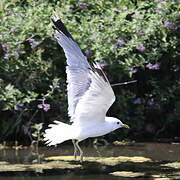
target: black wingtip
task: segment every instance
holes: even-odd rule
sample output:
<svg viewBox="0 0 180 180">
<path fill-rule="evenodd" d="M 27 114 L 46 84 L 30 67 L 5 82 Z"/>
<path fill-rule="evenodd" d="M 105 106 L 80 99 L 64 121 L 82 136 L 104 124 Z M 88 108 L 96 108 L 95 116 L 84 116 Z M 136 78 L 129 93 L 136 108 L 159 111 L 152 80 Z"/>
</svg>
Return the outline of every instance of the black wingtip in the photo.
<svg viewBox="0 0 180 180">
<path fill-rule="evenodd" d="M 94 66 L 92 66 L 92 70 L 93 72 L 97 72 L 99 75 L 100 76 L 104 79 L 105 82 L 108 82 L 107 78 L 104 73 L 103 70 L 98 68 Z"/>
<path fill-rule="evenodd" d="M 68 37 L 72 39 L 73 39 L 72 35 L 71 35 L 61 20 L 59 19 L 56 21 L 55 22 L 52 18 L 53 25 L 54 23 L 53 29 L 57 30 L 57 31 L 61 32 Z"/>
</svg>

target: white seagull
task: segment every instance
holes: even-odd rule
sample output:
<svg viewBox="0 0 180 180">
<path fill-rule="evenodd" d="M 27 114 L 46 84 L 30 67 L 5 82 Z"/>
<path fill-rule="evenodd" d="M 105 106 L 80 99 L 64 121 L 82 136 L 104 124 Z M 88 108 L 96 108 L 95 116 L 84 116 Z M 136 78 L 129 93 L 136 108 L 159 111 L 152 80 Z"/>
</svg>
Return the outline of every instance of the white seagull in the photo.
<svg viewBox="0 0 180 180">
<path fill-rule="evenodd" d="M 44 139 L 48 145 L 55 145 L 63 142 L 67 140 L 72 140 L 74 147 L 74 157 L 76 160 L 78 149 L 80 153 L 80 162 L 84 161 L 83 160 L 83 152 L 79 146 L 79 142 L 90 137 L 95 137 L 104 135 L 109 133 L 119 128 L 129 128 L 129 126 L 122 123 L 119 119 L 112 117 L 107 117 L 106 114 L 108 110 L 115 100 L 115 96 L 111 86 L 106 76 L 100 66 L 97 64 L 90 65 L 77 44 L 72 37 L 58 16 L 55 13 L 52 20 L 53 24 L 54 22 L 55 36 L 58 42 L 63 49 L 65 53 L 67 59 L 67 63 L 66 70 L 67 76 L 68 104 L 68 114 L 72 123 L 71 125 L 63 123 L 58 121 L 53 121 L 56 123 L 48 125 L 50 128 L 45 130 Z"/>
</svg>

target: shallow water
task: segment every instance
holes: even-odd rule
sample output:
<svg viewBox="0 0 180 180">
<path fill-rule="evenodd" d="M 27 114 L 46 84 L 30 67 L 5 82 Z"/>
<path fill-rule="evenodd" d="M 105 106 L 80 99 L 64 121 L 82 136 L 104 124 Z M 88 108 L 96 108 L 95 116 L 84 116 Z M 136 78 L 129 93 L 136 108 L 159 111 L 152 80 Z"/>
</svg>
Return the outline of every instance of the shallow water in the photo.
<svg viewBox="0 0 180 180">
<path fill-rule="evenodd" d="M 84 175 L 86 176 L 82 175 L 64 175 L 59 176 L 50 176 L 52 177 L 46 176 L 42 176 L 36 177 L 32 176 L 26 177 L 1 177 L 0 175 L 0 179 L 3 180 L 122 180 L 120 179 L 125 180 L 129 179 L 130 178 L 114 177 L 116 176 L 106 175 Z"/>
<path fill-rule="evenodd" d="M 109 146 L 111 145 L 105 146 L 100 146 L 96 148 L 90 146 L 88 147 L 82 147 L 85 157 L 113 157 L 124 156 L 129 157 L 138 156 L 147 158 L 151 159 L 156 166 L 158 170 L 149 168 L 148 172 L 154 171 L 158 171 L 154 174 L 161 174 L 158 169 L 159 165 L 157 167 L 157 162 L 165 163 L 174 162 L 180 162 L 180 143 L 175 144 L 153 143 L 135 143 L 131 145 Z M 87 174 L 89 173 L 79 175 L 70 172 L 64 175 L 59 175 L 51 173 L 45 176 L 42 174 L 37 174 L 37 176 L 32 176 L 29 174 L 20 174 L 8 176 L 8 174 L 2 175 L 0 172 L 0 180 L 32 180 L 30 179 L 37 180 L 49 180 L 49 178 L 52 180 L 62 179 L 66 180 L 77 179 L 81 180 L 82 179 L 90 180 L 91 179 L 97 180 L 101 179 L 108 180 L 120 179 L 124 180 L 125 179 L 130 179 L 127 177 L 119 177 L 107 174 Z M 29 149 L 21 150 L 7 149 L 5 150 L 0 150 L 0 162 L 4 161 L 8 162 L 12 164 L 30 164 L 37 163 L 39 160 L 37 154 L 35 154 Z M 39 149 L 39 154 L 45 157 L 54 156 L 68 156 L 73 154 L 73 146 L 68 145 L 62 145 L 57 148 L 51 148 L 44 147 Z M 180 177 L 180 171 L 176 168 L 175 170 L 172 170 L 172 175 L 175 173 L 179 174 L 177 177 Z M 129 171 L 130 166 L 127 170 Z M 173 176 L 175 179 L 176 175 Z M 139 179 L 144 179 L 143 177 Z M 137 165 L 133 164 L 135 166 Z M 126 171 L 126 166 L 125 169 Z"/>
<path fill-rule="evenodd" d="M 104 146 L 99 146 L 96 148 L 91 146 L 87 147 L 82 147 L 83 153 L 84 151 L 84 156 L 91 157 L 98 157 L 96 156 L 103 157 L 108 157 L 127 156 L 131 156 L 129 157 L 137 156 L 141 156 L 145 157 L 150 158 L 153 160 L 162 160 L 169 161 L 167 160 L 174 161 L 180 161 L 180 143 L 169 144 L 163 143 L 135 143 L 131 145 L 110 146 L 112 145 Z M 4 150 L 0 150 L 0 161 L 7 161 L 11 163 L 32 163 L 33 157 L 32 151 L 29 149 L 23 149 L 17 150 L 11 149 L 8 149 Z M 39 148 L 39 154 L 44 154 L 44 157 L 53 156 L 60 156 L 73 155 L 73 146 L 68 145 L 62 145 L 57 148 L 55 147 L 45 147 Z M 35 155 L 34 158 L 36 157 Z"/>
</svg>

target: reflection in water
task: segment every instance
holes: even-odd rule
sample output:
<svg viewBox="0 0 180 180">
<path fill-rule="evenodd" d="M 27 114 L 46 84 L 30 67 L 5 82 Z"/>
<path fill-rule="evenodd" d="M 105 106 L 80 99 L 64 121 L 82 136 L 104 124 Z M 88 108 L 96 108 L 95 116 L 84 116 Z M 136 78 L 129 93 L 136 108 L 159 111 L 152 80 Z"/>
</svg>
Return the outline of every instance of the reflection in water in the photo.
<svg viewBox="0 0 180 180">
<path fill-rule="evenodd" d="M 176 161 L 180 161 L 180 155 L 179 157 L 180 148 L 180 144 L 173 144 L 153 143 L 135 143 L 129 146 L 109 146 L 111 145 L 105 146 L 99 146 L 98 149 L 91 147 L 82 147 L 85 153 L 84 156 L 91 157 L 91 156 L 96 157 L 108 157 L 127 156 L 131 156 L 129 157 L 137 156 L 141 156 L 155 160 Z M 27 149 L 23 150 L 5 149 L 7 150 L 0 150 L 0 161 L 6 161 L 12 163 L 19 163 L 28 164 L 35 163 L 32 161 L 37 160 L 38 157 L 37 153 L 32 152 L 32 151 Z M 73 148 L 72 146 L 62 145 L 57 148 L 53 147 L 41 147 L 39 150 L 39 155 L 41 155 L 45 157 L 52 156 L 60 156 L 73 155 Z"/>
<path fill-rule="evenodd" d="M 34 152 L 30 150 L 25 149 L 24 151 L 24 149 L 20 150 L 11 149 L 7 149 L 5 150 L 1 150 L 0 153 L 0 161 L 4 161 L 14 164 L 14 163 L 19 164 L 29 164 L 34 163 L 34 160 L 36 163 L 40 163 L 40 159 L 43 154 L 39 154 Z"/>
</svg>

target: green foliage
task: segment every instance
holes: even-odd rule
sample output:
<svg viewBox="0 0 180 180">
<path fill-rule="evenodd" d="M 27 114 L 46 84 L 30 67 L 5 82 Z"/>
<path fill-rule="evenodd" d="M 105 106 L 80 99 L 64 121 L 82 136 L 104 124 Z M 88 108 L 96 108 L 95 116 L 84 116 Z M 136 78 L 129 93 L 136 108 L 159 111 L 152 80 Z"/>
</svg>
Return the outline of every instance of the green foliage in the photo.
<svg viewBox="0 0 180 180">
<path fill-rule="evenodd" d="M 31 124 L 43 123 L 47 124 L 56 119 L 64 121 L 68 121 L 67 112 L 67 105 L 65 65 L 65 59 L 63 51 L 58 45 L 53 35 L 52 24 L 50 20 L 53 10 L 55 9 L 81 48 L 83 52 L 87 51 L 92 52 L 88 56 L 89 60 L 99 61 L 107 73 L 111 83 L 122 82 L 135 79 L 138 80 L 136 84 L 114 87 L 117 100 L 107 115 L 115 116 L 128 124 L 132 127 L 130 131 L 116 132 L 118 137 L 141 138 L 146 132 L 155 136 L 159 129 L 166 125 L 165 130 L 172 124 L 179 120 L 180 108 L 179 100 L 180 67 L 178 46 L 179 48 L 179 23 L 180 19 L 179 14 L 179 2 L 174 0 L 138 1 L 122 0 L 110 1 L 106 0 L 80 1 L 74 0 L 62 1 L 50 0 L 46 1 L 18 0 L 2 0 L 0 3 L 0 14 L 1 18 L 0 31 L 0 112 L 2 119 L 0 137 L 6 138 L 15 134 L 17 139 L 26 132 L 25 127 L 31 132 Z M 163 136 L 177 136 L 176 130 L 173 134 L 164 133 Z M 146 128 L 150 123 L 153 128 L 150 130 Z"/>
<path fill-rule="evenodd" d="M 43 127 L 43 123 L 38 123 L 40 124 L 36 124 L 31 127 L 34 129 L 34 133 L 33 131 L 32 135 L 36 140 L 38 145 L 39 141 L 43 141 L 43 138 L 41 137 L 43 134 L 41 131 Z"/>
</svg>

